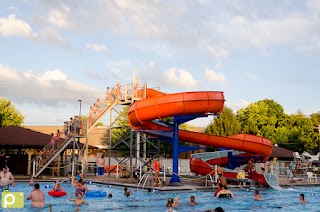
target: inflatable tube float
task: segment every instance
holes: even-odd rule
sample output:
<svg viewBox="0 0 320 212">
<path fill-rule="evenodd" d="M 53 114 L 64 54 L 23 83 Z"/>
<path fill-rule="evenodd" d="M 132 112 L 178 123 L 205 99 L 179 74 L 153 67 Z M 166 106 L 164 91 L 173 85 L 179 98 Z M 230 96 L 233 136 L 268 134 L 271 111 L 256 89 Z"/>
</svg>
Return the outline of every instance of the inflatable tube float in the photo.
<svg viewBox="0 0 320 212">
<path fill-rule="evenodd" d="M 102 192 L 97 190 L 95 191 L 89 191 L 85 193 L 86 197 L 106 197 L 107 195 L 107 193 L 106 192 Z"/>
<path fill-rule="evenodd" d="M 65 196 L 67 193 L 64 191 L 56 191 L 52 190 L 48 192 L 49 195 L 54 197 L 58 197 Z"/>
</svg>

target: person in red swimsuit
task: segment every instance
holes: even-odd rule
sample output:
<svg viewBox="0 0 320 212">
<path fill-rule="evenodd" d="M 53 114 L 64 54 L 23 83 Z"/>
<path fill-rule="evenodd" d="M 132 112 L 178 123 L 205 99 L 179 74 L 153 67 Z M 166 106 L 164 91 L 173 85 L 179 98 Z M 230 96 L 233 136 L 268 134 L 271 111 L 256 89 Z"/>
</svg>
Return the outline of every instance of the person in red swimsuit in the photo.
<svg viewBox="0 0 320 212">
<path fill-rule="evenodd" d="M 159 179 L 160 165 L 159 158 L 157 158 L 159 157 L 155 158 L 153 163 L 154 167 L 154 172 L 155 170 L 154 177 L 154 185 L 156 188 L 157 183 L 160 187 L 161 183 L 160 178 Z"/>
</svg>

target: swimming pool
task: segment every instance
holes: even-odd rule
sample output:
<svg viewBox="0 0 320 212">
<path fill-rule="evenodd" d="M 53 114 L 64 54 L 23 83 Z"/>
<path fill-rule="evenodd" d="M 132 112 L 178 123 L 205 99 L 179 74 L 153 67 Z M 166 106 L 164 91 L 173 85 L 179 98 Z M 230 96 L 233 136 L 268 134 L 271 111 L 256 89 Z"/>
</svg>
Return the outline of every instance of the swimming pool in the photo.
<svg viewBox="0 0 320 212">
<path fill-rule="evenodd" d="M 98 190 L 113 194 L 113 198 L 103 197 L 85 197 L 84 200 L 90 203 L 87 205 L 80 206 L 80 211 L 115 211 L 119 212 L 138 211 L 142 211 L 163 212 L 167 210 L 166 205 L 168 197 L 174 197 L 179 196 L 181 204 L 176 210 L 182 212 L 197 211 L 202 212 L 220 206 L 226 211 L 315 211 L 320 211 L 319 203 L 320 191 L 320 187 L 294 187 L 282 190 L 266 189 L 259 189 L 260 193 L 264 198 L 264 201 L 255 201 L 252 199 L 253 191 L 248 191 L 245 189 L 231 189 L 235 195 L 235 199 L 219 199 L 213 196 L 213 191 L 208 191 L 162 192 L 156 191 L 148 195 L 145 190 L 130 189 L 132 192 L 131 196 L 128 198 L 123 195 L 123 187 L 111 187 L 92 184 L 87 186 L 91 190 Z M 70 192 L 75 192 L 75 188 L 68 184 L 62 183 L 62 187 L 68 192 L 67 196 L 55 198 L 48 195 L 48 191 L 52 189 L 53 183 L 40 182 L 40 189 L 45 192 L 46 207 L 39 211 L 49 211 L 48 203 L 52 203 L 54 212 L 65 212 L 74 211 L 76 207 L 73 202 L 68 201 Z M 21 191 L 25 193 L 25 199 L 33 188 L 26 183 L 17 183 L 15 187 L 11 187 L 9 191 Z M 25 207 L 22 209 L 5 209 L 1 208 L 0 211 L 35 211 L 30 205 L 30 201 L 25 201 Z M 188 206 L 187 203 L 191 194 L 196 197 L 197 206 Z M 308 204 L 299 204 L 299 194 L 304 192 Z M 51 185 L 51 188 L 45 188 L 45 185 Z"/>
</svg>

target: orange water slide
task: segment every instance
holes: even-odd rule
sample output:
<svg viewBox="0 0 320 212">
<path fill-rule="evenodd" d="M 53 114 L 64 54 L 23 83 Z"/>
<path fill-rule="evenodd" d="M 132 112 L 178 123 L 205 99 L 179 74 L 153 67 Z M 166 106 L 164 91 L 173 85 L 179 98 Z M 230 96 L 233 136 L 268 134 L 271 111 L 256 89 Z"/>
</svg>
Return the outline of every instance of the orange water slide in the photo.
<svg viewBox="0 0 320 212">
<path fill-rule="evenodd" d="M 168 128 L 150 121 L 157 119 L 162 119 L 166 117 L 189 115 L 204 115 L 210 113 L 216 114 L 222 112 L 224 105 L 224 93 L 215 91 L 190 92 L 167 94 L 151 89 L 147 89 L 146 98 L 135 102 L 130 107 L 128 114 L 128 119 L 131 127 L 137 130 L 171 130 Z M 261 156 L 263 161 L 264 160 L 268 159 L 272 151 L 272 142 L 269 140 L 262 137 L 246 134 L 242 134 L 226 137 L 215 136 L 201 133 L 179 130 L 179 140 L 202 145 L 218 147 L 219 148 L 228 148 L 242 151 Z"/>
</svg>

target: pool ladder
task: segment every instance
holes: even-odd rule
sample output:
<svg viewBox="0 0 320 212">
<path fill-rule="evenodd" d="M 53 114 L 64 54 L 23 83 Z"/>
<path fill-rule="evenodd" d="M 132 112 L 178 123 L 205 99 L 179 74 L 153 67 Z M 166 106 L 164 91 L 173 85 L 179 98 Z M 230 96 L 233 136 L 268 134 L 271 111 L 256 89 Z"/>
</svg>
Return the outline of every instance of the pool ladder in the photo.
<svg viewBox="0 0 320 212">
<path fill-rule="evenodd" d="M 211 175 L 207 175 L 206 177 L 205 186 L 208 187 L 208 182 L 211 182 L 212 184 L 212 186 L 214 186 L 214 182 L 216 182 Z"/>
<path fill-rule="evenodd" d="M 152 182 L 151 186 L 152 184 L 153 186 L 153 179 L 154 181 L 153 174 L 154 173 L 148 172 L 144 174 L 143 175 L 140 180 L 137 186 L 139 188 L 141 183 L 143 182 L 143 184 L 141 188 L 144 188 L 147 182 L 151 180 Z M 151 175 L 151 179 L 149 178 Z M 150 185 L 151 184 L 147 185 L 150 186 Z"/>
</svg>

